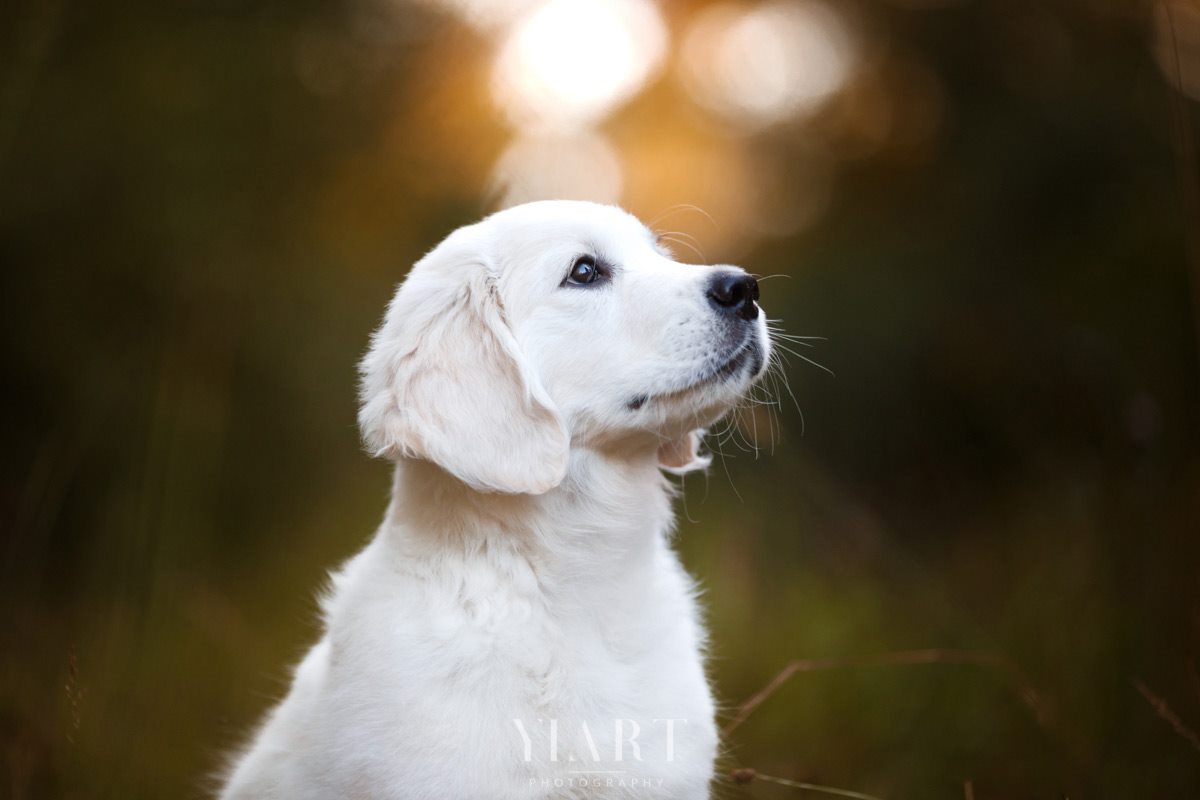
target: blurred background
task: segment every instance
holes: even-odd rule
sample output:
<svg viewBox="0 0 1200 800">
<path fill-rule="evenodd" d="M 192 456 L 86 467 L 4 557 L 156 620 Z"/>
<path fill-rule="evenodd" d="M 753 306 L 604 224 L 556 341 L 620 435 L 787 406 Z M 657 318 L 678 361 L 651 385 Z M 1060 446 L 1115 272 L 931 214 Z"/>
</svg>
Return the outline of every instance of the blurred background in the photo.
<svg viewBox="0 0 1200 800">
<path fill-rule="evenodd" d="M 677 547 L 707 589 L 716 689 L 729 712 L 797 658 L 803 667 L 730 736 L 723 773 L 736 767 L 893 798 L 1200 797 L 1200 387 L 1197 352 L 1200 227 L 1194 135 L 1200 91 L 1200 4 L 1067 0 L 755 0 L 730 3 L 634 0 L 189 0 L 103 4 L 19 0 L 0 11 L 0 291 L 5 412 L 0 417 L 0 796 L 15 798 L 203 797 L 212 771 L 286 686 L 288 668 L 317 636 L 314 596 L 328 569 L 363 546 L 383 513 L 390 471 L 360 452 L 355 424 L 355 361 L 406 268 L 453 228 L 521 199 L 567 197 L 619 202 L 666 234 L 680 259 L 741 264 L 764 277 L 763 304 L 799 342 L 788 362 L 778 404 L 740 415 L 710 443 L 722 453 L 708 475 L 688 478 Z M 761 782 L 718 785 L 717 797 L 796 797 L 799 790 Z M 969 650 L 914 664 L 907 650 Z"/>
</svg>

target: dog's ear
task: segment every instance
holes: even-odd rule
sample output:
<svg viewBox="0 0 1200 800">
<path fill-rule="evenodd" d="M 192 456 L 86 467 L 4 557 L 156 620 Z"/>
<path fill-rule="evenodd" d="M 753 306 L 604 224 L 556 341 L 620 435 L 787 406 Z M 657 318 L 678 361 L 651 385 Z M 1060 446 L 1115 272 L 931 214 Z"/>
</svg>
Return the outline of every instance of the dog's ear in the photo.
<svg viewBox="0 0 1200 800">
<path fill-rule="evenodd" d="M 673 474 L 681 475 L 708 467 L 712 459 L 710 454 L 699 452 L 705 431 L 697 429 L 686 433 L 679 438 L 665 442 L 658 449 L 659 467 Z"/>
<path fill-rule="evenodd" d="M 507 324 L 494 281 L 466 229 L 454 234 L 417 263 L 396 294 L 361 366 L 359 425 L 366 448 L 376 457 L 428 459 L 480 491 L 540 494 L 558 485 L 566 474 L 569 438 L 558 412 L 523 356 Z"/>
</svg>

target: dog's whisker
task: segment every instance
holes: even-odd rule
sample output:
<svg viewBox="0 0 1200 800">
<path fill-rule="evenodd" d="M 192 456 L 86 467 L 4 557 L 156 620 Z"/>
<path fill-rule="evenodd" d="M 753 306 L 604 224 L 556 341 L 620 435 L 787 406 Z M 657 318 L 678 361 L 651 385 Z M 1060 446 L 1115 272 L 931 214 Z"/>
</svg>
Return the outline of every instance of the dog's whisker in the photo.
<svg viewBox="0 0 1200 800">
<path fill-rule="evenodd" d="M 767 416 L 770 427 L 770 443 L 772 455 L 781 432 L 777 424 L 779 408 L 777 378 L 769 369 L 765 377 L 763 392 L 766 396 L 764 404 L 767 409 Z"/>
<path fill-rule="evenodd" d="M 769 367 L 764 376 L 763 391 L 768 401 L 766 411 L 770 434 L 770 454 L 773 455 L 777 444 L 781 439 L 782 430 L 778 415 L 779 409 L 777 379 Z"/>
<path fill-rule="evenodd" d="M 768 331 L 772 339 L 781 339 L 790 342 L 800 342 L 827 341 L 827 337 L 811 336 L 799 336 L 785 333 L 780 329 L 768 325 Z"/>
<path fill-rule="evenodd" d="M 771 333 L 771 339 L 773 344 L 778 344 L 780 340 L 785 341 L 789 344 L 797 346 L 801 346 L 809 348 L 814 348 L 817 346 L 810 342 L 799 340 L 788 339 L 775 333 Z"/>
<path fill-rule="evenodd" d="M 778 345 L 785 344 L 789 346 L 799 346 L 811 349 L 817 348 L 817 345 L 807 341 L 786 339 L 775 334 L 770 334 L 771 343 L 774 345 Z"/>
<path fill-rule="evenodd" d="M 790 385 L 790 380 L 784 364 L 784 355 L 781 350 L 773 349 L 767 367 L 767 374 L 773 378 L 777 398 L 781 398 L 782 394 L 779 390 L 779 384 L 782 383 L 784 389 L 791 400 L 792 404 L 800 418 L 801 424 L 801 435 L 805 433 L 806 423 L 803 411 Z M 778 407 L 782 409 L 782 399 Z"/>
<path fill-rule="evenodd" d="M 775 347 L 780 350 L 784 351 L 822 370 L 835 378 L 836 374 L 829 368 L 824 365 L 793 350 L 781 344 L 776 343 Z"/>
<path fill-rule="evenodd" d="M 702 262 L 707 262 L 706 257 L 699 245 L 698 240 L 694 237 L 681 231 L 665 231 L 657 234 L 657 239 L 681 245 L 692 251 L 698 258 Z"/>
<path fill-rule="evenodd" d="M 659 235 L 664 236 L 676 237 L 698 245 L 700 240 L 695 236 L 684 231 L 670 230 L 666 231 L 662 231 Z"/>
<path fill-rule="evenodd" d="M 744 453 L 753 454 L 757 459 L 757 451 L 754 443 L 751 439 L 751 434 L 748 434 L 746 429 L 748 426 L 746 421 L 747 413 L 747 409 L 743 407 L 738 410 L 738 415 L 739 423 L 736 429 L 738 434 L 738 439 L 740 448 Z M 756 424 L 752 414 L 749 414 L 750 419 L 749 426 L 751 427 Z"/>
<path fill-rule="evenodd" d="M 745 409 L 745 412 L 749 418 L 750 422 L 752 441 L 748 442 L 751 446 L 756 461 L 758 459 L 759 453 L 759 447 L 758 416 L 755 411 L 754 404 L 750 402 Z"/>
<path fill-rule="evenodd" d="M 744 410 L 744 406 L 740 403 L 732 409 L 726 420 L 726 427 L 723 442 L 732 445 L 742 452 L 748 452 L 752 449 L 747 441 L 739 424 L 740 415 Z"/>
<path fill-rule="evenodd" d="M 712 216 L 702 208 L 696 205 L 689 203 L 679 203 L 669 207 L 654 218 L 647 226 L 652 229 L 657 225 L 674 215 L 683 211 L 689 211 L 694 212 L 702 216 L 715 228 L 716 223 Z"/>
<path fill-rule="evenodd" d="M 785 338 L 795 340 L 812 340 L 827 341 L 829 337 L 808 335 L 807 336 L 788 333 L 778 326 L 784 322 L 780 319 L 768 319 L 766 321 L 768 330 L 773 334 L 781 335 Z"/>
</svg>

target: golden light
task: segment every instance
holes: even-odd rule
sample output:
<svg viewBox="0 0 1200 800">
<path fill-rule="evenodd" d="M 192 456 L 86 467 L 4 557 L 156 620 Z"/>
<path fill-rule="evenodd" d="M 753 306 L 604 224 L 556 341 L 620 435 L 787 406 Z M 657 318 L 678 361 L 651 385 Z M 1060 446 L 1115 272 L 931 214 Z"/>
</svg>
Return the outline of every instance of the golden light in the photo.
<svg viewBox="0 0 1200 800">
<path fill-rule="evenodd" d="M 510 22 L 533 4 L 533 0 L 422 0 L 422 2 L 439 7 L 450 12 L 473 27 L 482 30 L 497 28 Z"/>
<path fill-rule="evenodd" d="M 1155 58 L 1164 77 L 1177 90 L 1194 100 L 1200 100 L 1200 10 L 1190 3 L 1170 2 L 1156 5 L 1153 10 L 1154 32 L 1153 49 Z"/>
<path fill-rule="evenodd" d="M 835 170 L 823 150 L 783 163 L 733 138 L 700 135 L 683 124 L 680 128 L 654 131 L 629 139 L 622 151 L 625 169 L 624 205 L 663 235 L 678 259 L 703 263 L 739 262 L 759 240 L 797 235 L 819 222 L 831 201 Z"/>
<path fill-rule="evenodd" d="M 666 48 L 666 29 L 656 7 L 645 0 L 550 0 L 516 23 L 500 49 L 493 75 L 493 91 L 496 101 L 517 127 L 529 130 L 577 130 L 598 121 L 637 92 L 661 64 Z"/>
<path fill-rule="evenodd" d="M 712 6 L 700 14 L 685 38 L 683 50 L 683 80 L 695 100 L 739 127 L 754 129 L 815 110 L 842 88 L 852 75 L 855 62 L 854 43 L 841 18 L 829 7 L 814 0 L 769 2 L 751 9 L 728 5 Z"/>
<path fill-rule="evenodd" d="M 530 136 L 519 138 L 511 144 L 499 159 L 493 173 L 493 186 L 499 208 L 541 199 L 579 199 L 613 204 L 620 200 L 623 184 L 621 162 L 615 150 L 602 136 L 591 133 L 579 133 L 570 135 Z"/>
</svg>

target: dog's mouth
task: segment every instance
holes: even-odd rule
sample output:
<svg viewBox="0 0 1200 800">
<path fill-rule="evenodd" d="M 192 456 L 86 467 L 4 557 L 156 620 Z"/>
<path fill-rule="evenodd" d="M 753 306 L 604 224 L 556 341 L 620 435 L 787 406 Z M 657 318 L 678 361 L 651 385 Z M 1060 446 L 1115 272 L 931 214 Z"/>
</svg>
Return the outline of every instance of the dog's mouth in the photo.
<svg viewBox="0 0 1200 800">
<path fill-rule="evenodd" d="M 752 336 L 738 348 L 731 357 L 717 367 L 707 376 L 696 382 L 695 386 L 721 382 L 740 372 L 746 363 L 754 359 L 757 363 L 750 373 L 756 374 L 761 367 L 762 356 Z"/>
<path fill-rule="evenodd" d="M 687 386 L 684 391 L 721 383 L 735 376 L 746 374 L 756 378 L 763 369 L 765 357 L 764 349 L 760 344 L 756 335 L 750 333 L 726 359 Z M 747 364 L 751 365 L 749 370 L 744 369 Z"/>
<path fill-rule="evenodd" d="M 631 410 L 638 410 L 651 400 L 673 400 L 725 382 L 735 376 L 746 374 L 745 367 L 750 364 L 749 375 L 756 378 L 763 369 L 765 355 L 755 336 L 750 335 L 740 344 L 728 358 L 680 388 L 657 394 L 640 394 L 632 398 L 626 405 Z"/>
</svg>

